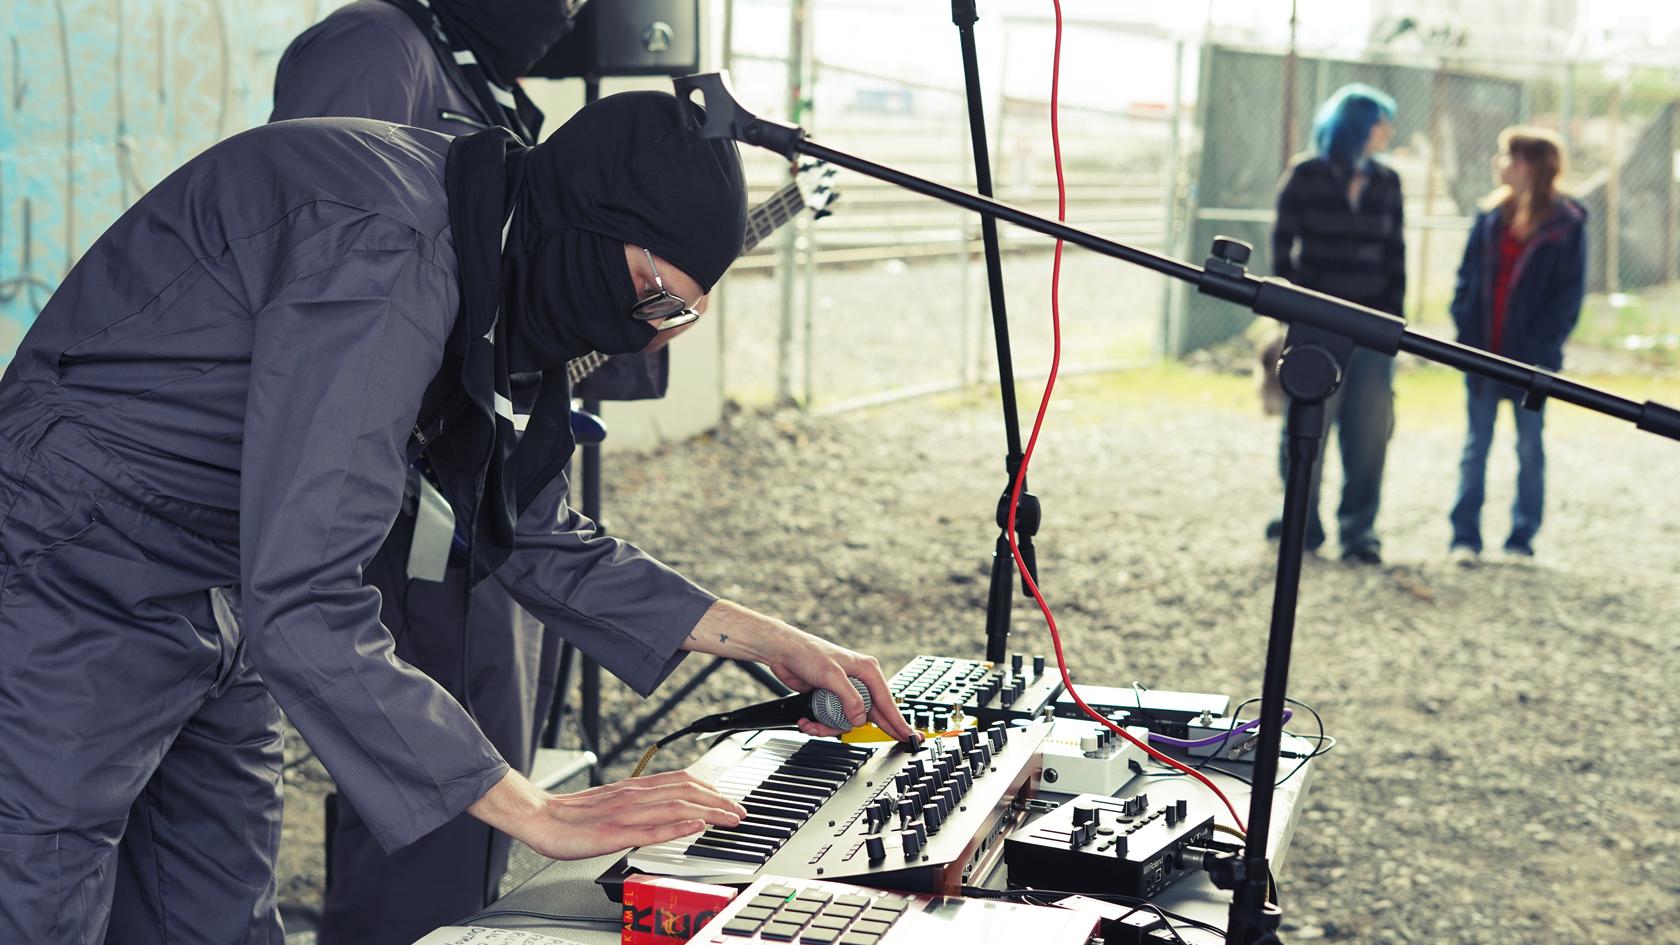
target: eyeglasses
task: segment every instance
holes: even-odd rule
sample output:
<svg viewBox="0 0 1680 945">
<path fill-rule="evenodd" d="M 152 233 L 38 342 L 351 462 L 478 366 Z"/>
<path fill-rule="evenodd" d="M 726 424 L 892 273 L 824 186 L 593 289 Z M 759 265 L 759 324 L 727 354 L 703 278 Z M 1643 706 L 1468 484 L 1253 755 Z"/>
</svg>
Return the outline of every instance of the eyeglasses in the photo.
<svg viewBox="0 0 1680 945">
<path fill-rule="evenodd" d="M 631 309 L 631 316 L 638 320 L 658 323 L 654 326 L 657 331 L 665 331 L 693 323 L 701 314 L 686 301 L 672 293 L 666 288 L 650 250 L 643 248 L 658 292 L 638 301 Z"/>
</svg>

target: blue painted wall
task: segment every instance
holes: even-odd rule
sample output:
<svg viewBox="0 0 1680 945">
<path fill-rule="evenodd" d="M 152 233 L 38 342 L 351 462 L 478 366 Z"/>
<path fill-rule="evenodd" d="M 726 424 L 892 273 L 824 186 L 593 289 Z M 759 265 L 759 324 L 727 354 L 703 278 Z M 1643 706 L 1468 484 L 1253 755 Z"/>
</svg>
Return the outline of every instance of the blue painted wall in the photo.
<svg viewBox="0 0 1680 945">
<path fill-rule="evenodd" d="M 290 39 L 342 0 L 0 0 L 0 367 L 7 363 L 24 331 L 81 253 L 127 206 L 178 165 L 220 139 L 265 121 L 270 109 L 274 68 Z"/>
</svg>

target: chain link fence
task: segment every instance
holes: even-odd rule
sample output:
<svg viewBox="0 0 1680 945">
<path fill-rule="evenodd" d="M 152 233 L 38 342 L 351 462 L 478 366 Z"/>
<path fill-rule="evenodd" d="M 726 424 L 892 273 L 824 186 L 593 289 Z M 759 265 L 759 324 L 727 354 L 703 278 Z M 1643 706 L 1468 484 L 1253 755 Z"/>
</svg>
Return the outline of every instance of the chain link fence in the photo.
<svg viewBox="0 0 1680 945">
<path fill-rule="evenodd" d="M 839 409 L 996 380 L 997 360 L 978 216 L 851 172 L 836 177 L 839 198 L 830 217 L 800 221 L 747 256 L 733 271 L 718 309 L 724 316 L 725 381 L 729 397 L 747 408 L 792 403 L 820 410 Z M 937 182 L 972 190 L 976 178 L 955 31 L 946 12 L 904 29 L 927 28 L 923 47 L 948 51 L 951 66 L 935 81 L 823 60 L 811 63 L 803 125 L 822 143 Z M 1164 251 L 1171 241 L 1170 193 L 1189 113 L 1171 101 L 1109 106 L 1063 101 L 1059 120 L 1070 222 L 1138 246 Z M 1159 358 L 1165 287 L 1158 278 L 1070 247 L 1062 275 L 1063 370 L 1076 372 L 1143 364 Z M 987 94 L 987 144 L 997 198 L 1052 219 L 1058 210 L 1047 98 L 1013 93 L 1014 83 L 1049 90 L 1048 56 L 1040 76 L 1008 76 L 1012 60 L 1006 53 L 980 60 Z M 999 229 L 1010 337 L 1017 376 L 1030 377 L 1046 372 L 1051 352 L 1049 297 L 1051 240 L 1006 224 Z M 732 59 L 736 88 L 786 89 L 788 58 L 755 52 Z M 753 201 L 763 200 L 788 176 L 773 156 L 746 154 Z M 1182 69 L 1183 43 L 1172 38 L 1121 36 Z M 786 118 L 788 105 L 760 92 L 761 113 Z M 830 5 L 820 4 L 814 15 L 819 23 Z"/>
</svg>

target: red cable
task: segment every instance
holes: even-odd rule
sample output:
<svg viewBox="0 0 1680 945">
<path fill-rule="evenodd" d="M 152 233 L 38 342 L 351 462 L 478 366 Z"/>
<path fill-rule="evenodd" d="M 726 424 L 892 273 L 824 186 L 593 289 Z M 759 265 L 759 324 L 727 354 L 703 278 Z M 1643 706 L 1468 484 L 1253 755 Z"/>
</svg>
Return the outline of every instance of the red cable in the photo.
<svg viewBox="0 0 1680 945">
<path fill-rule="evenodd" d="M 1052 611 L 1029 571 L 1018 546 L 1016 530 L 1016 514 L 1027 470 L 1037 442 L 1058 375 L 1061 352 L 1061 331 L 1059 311 L 1059 279 L 1064 241 L 1058 239 L 1055 243 L 1052 278 L 1053 356 L 1046 387 L 1023 458 L 1013 482 L 1006 529 L 1007 538 L 1018 570 L 1046 619 L 1064 686 L 1076 704 L 1089 716 L 1142 749 L 1151 757 L 1179 770 L 1201 782 L 1223 802 L 1239 828 L 1246 834 L 1246 825 L 1228 797 L 1202 773 L 1149 746 L 1091 708 L 1076 691 L 1069 673 L 1058 630 Z M 1060 0 L 1052 0 L 1055 11 L 1055 37 L 1050 104 L 1051 134 L 1058 190 L 1058 221 L 1066 221 L 1066 192 L 1059 138 L 1058 106 L 1059 96 L 1059 71 L 1063 26 Z"/>
</svg>

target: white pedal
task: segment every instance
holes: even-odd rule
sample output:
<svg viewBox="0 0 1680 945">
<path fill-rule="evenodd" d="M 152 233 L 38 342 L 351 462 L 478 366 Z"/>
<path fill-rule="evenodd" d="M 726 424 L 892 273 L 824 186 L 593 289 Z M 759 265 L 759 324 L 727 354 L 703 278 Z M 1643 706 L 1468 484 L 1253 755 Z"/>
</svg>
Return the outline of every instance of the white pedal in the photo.
<svg viewBox="0 0 1680 945">
<path fill-rule="evenodd" d="M 1148 758 L 1143 750 L 1100 724 L 1090 720 L 1058 719 L 1043 745 L 1043 789 L 1057 793 L 1114 795 L 1142 770 Z M 1140 740 L 1147 740 L 1149 730 L 1143 726 L 1132 726 L 1125 730 Z"/>
</svg>

